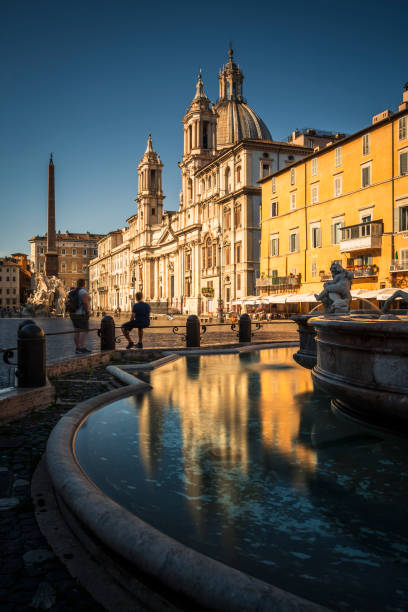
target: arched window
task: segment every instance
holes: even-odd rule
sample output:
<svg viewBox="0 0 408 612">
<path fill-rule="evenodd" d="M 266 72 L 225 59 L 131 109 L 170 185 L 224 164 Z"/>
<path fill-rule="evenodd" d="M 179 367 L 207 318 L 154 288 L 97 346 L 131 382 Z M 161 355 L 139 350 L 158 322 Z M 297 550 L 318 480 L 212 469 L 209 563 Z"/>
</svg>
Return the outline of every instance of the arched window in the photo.
<svg viewBox="0 0 408 612">
<path fill-rule="evenodd" d="M 211 173 L 208 177 L 208 189 L 211 189 L 212 185 L 212 180 Z"/>
<path fill-rule="evenodd" d="M 225 192 L 226 194 L 230 193 L 230 169 L 228 166 L 225 171 Z"/>
<path fill-rule="evenodd" d="M 224 229 L 230 229 L 231 225 L 231 212 L 229 208 L 225 208 L 227 209 L 224 209 Z"/>
<path fill-rule="evenodd" d="M 189 204 L 192 200 L 193 194 L 193 183 L 191 178 L 189 178 L 188 181 L 187 185 L 188 189 L 188 200 Z"/>
<path fill-rule="evenodd" d="M 204 121 L 203 124 L 203 148 L 206 149 L 208 148 L 208 125 L 209 125 L 207 121 Z"/>
<path fill-rule="evenodd" d="M 236 169 L 236 182 L 239 184 L 241 181 L 241 167 L 239 164 Z"/>
<path fill-rule="evenodd" d="M 189 151 L 193 150 L 192 149 L 192 126 L 190 125 L 188 129 L 188 133 Z"/>
</svg>

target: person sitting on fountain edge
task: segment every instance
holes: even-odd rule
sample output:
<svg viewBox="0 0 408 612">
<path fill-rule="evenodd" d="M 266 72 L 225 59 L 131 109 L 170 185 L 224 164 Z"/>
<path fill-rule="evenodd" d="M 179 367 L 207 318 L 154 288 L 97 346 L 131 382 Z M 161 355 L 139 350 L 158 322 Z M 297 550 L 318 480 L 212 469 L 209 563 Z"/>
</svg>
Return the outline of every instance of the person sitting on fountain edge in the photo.
<svg viewBox="0 0 408 612">
<path fill-rule="evenodd" d="M 74 312 L 70 311 L 70 317 L 75 330 L 74 339 L 77 354 L 86 353 L 90 353 L 91 351 L 85 347 L 89 326 L 89 314 L 90 310 L 89 295 L 85 288 L 85 279 L 78 279 L 77 284 L 77 288 L 69 293 L 67 299 L 76 300 L 76 308 Z"/>
<path fill-rule="evenodd" d="M 134 328 L 138 328 L 138 342 L 136 346 L 138 348 L 143 348 L 142 339 L 143 341 L 143 329 L 150 326 L 150 305 L 142 301 L 143 296 L 141 292 L 136 292 L 136 302 L 133 306 L 132 311 L 132 316 L 131 320 L 123 324 L 121 328 L 123 334 L 128 341 L 127 349 L 133 348 L 134 344 L 130 337 L 130 331 Z"/>
</svg>

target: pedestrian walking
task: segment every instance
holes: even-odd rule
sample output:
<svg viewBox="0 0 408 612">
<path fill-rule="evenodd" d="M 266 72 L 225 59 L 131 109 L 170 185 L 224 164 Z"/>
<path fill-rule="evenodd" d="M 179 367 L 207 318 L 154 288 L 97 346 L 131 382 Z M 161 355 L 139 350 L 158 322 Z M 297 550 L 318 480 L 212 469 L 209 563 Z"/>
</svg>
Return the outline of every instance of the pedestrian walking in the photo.
<svg viewBox="0 0 408 612">
<path fill-rule="evenodd" d="M 138 330 L 138 342 L 136 346 L 138 348 L 143 348 L 143 330 L 150 326 L 150 306 L 146 302 L 142 301 L 143 296 L 141 292 L 136 292 L 136 302 L 132 309 L 132 319 L 123 324 L 121 328 L 123 334 L 128 341 L 127 349 L 133 348 L 134 344 L 130 336 L 130 331 L 136 327 Z"/>
<path fill-rule="evenodd" d="M 88 335 L 90 306 L 89 295 L 85 288 L 85 280 L 80 278 L 77 282 L 77 287 L 69 292 L 66 302 L 66 308 L 69 313 L 75 331 L 74 340 L 77 354 L 91 353 L 91 351 L 85 347 L 86 340 Z"/>
</svg>

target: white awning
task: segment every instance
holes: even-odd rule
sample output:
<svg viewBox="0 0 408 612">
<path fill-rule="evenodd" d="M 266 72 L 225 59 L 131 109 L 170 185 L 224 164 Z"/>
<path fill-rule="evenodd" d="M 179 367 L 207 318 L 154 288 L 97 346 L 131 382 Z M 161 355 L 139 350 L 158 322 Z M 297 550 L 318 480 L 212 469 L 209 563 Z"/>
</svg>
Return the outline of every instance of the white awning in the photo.
<svg viewBox="0 0 408 612">
<path fill-rule="evenodd" d="M 290 303 L 307 303 L 305 302 L 311 303 L 313 302 L 317 303 L 317 301 L 314 293 L 309 293 L 303 294 L 299 293 L 301 294 L 295 294 L 291 295 L 287 298 L 287 302 Z"/>
<path fill-rule="evenodd" d="M 375 290 L 362 290 L 362 293 L 358 296 L 361 298 L 370 299 L 377 298 L 378 295 L 380 291 L 377 289 Z"/>
<path fill-rule="evenodd" d="M 267 303 L 286 303 L 287 299 L 291 296 L 297 294 L 278 294 L 274 295 L 269 295 L 267 298 Z"/>
<path fill-rule="evenodd" d="M 378 300 L 384 301 L 386 300 L 394 294 L 397 290 L 396 288 L 385 288 L 387 289 L 378 290 L 377 299 Z"/>
</svg>

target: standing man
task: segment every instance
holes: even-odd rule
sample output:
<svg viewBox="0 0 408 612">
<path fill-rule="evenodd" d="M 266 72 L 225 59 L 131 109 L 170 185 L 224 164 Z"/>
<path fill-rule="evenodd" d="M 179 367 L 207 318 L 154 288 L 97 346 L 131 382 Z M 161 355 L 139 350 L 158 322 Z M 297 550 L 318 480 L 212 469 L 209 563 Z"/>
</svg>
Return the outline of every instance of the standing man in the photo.
<svg viewBox="0 0 408 612">
<path fill-rule="evenodd" d="M 90 310 L 89 295 L 85 288 L 85 279 L 78 279 L 77 284 L 77 288 L 69 293 L 67 299 L 67 309 L 70 313 L 70 317 L 75 331 L 74 338 L 77 354 L 90 353 L 91 351 L 85 347 L 89 326 L 89 316 Z"/>
<path fill-rule="evenodd" d="M 130 331 L 134 328 L 138 328 L 138 342 L 136 346 L 138 348 L 143 348 L 142 340 L 143 338 L 143 329 L 150 326 L 150 305 L 142 301 L 143 296 L 141 292 L 136 292 L 136 302 L 133 307 L 131 320 L 123 324 L 121 328 L 124 336 L 128 341 L 127 349 L 133 348 L 134 344 L 130 337 Z"/>
</svg>

